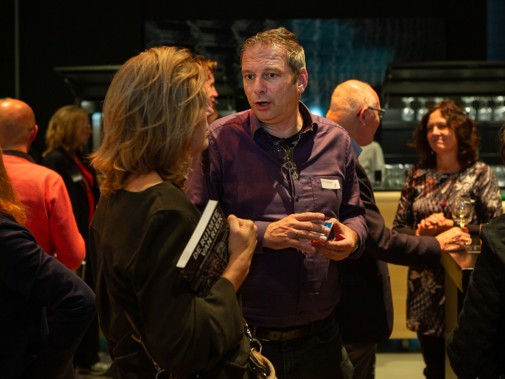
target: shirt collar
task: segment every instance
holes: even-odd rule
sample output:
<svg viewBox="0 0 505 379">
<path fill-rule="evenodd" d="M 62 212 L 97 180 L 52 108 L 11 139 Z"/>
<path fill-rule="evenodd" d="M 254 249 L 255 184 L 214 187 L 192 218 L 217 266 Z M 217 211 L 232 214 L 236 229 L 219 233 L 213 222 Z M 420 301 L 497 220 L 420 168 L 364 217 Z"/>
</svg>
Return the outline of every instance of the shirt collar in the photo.
<svg viewBox="0 0 505 379">
<path fill-rule="evenodd" d="M 317 122 L 314 121 L 314 118 L 307 107 L 303 102 L 299 102 L 299 110 L 302 116 L 303 124 L 302 128 L 303 132 L 310 131 L 314 130 L 317 126 Z M 260 122 L 252 110 L 250 110 L 250 120 L 251 130 L 254 136 L 258 130 L 262 130 L 266 133 L 262 127 Z"/>
<path fill-rule="evenodd" d="M 20 157 L 26 159 L 31 162 L 35 163 L 35 161 L 32 156 L 27 153 L 22 152 L 17 150 L 13 150 L 7 149 L 6 150 L 2 150 L 2 151 L 4 155 L 8 155 Z"/>
<path fill-rule="evenodd" d="M 355 140 L 351 138 L 352 146 L 355 153 L 355 155 L 359 157 L 360 153 L 361 155 L 362 148 L 357 144 Z"/>
</svg>

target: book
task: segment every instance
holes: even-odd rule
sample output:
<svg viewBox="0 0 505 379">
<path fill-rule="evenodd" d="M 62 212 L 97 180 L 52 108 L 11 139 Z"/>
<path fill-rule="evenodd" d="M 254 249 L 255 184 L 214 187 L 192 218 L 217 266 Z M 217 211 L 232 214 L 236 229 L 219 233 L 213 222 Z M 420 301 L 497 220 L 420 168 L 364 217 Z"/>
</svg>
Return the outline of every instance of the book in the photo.
<svg viewBox="0 0 505 379">
<path fill-rule="evenodd" d="M 228 246 L 229 226 L 225 215 L 217 201 L 213 200 L 209 200 L 193 233 L 183 251 L 176 265 L 180 270 L 182 276 L 189 282 L 190 288 L 200 296 L 205 296 L 220 276 L 226 267 L 228 262 Z"/>
</svg>

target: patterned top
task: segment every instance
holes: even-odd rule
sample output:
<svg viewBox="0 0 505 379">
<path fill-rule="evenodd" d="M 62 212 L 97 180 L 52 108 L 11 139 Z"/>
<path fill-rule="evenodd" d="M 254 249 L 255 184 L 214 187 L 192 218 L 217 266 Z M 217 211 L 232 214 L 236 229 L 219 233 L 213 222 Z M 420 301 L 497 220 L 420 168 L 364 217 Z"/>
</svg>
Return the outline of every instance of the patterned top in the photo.
<svg viewBox="0 0 505 379">
<path fill-rule="evenodd" d="M 451 200 L 464 196 L 468 196 L 474 201 L 475 209 L 470 224 L 480 224 L 485 223 L 502 214 L 502 206 L 500 192 L 495 175 L 489 166 L 482 162 L 477 162 L 455 173 L 442 173 L 416 166 L 409 170 L 403 189 L 393 224 L 393 229 L 399 229 L 407 227 L 416 229 L 419 222 L 433 213 L 444 212 L 446 218 L 452 218 L 450 208 Z M 445 325 L 444 318 L 444 271 L 441 265 L 431 267 L 409 267 L 408 278 L 407 313 L 407 326 L 410 330 L 428 335 L 443 337 Z"/>
</svg>

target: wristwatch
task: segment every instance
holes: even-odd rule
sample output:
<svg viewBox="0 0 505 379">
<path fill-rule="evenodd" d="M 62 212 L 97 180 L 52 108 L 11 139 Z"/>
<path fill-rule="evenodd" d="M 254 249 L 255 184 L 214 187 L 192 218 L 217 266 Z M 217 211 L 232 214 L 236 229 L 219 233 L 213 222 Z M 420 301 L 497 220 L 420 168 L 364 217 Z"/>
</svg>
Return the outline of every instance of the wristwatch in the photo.
<svg viewBox="0 0 505 379">
<path fill-rule="evenodd" d="M 350 254 L 349 257 L 350 257 L 356 254 L 360 247 L 360 240 L 358 237 L 358 240 L 354 248 Z"/>
</svg>

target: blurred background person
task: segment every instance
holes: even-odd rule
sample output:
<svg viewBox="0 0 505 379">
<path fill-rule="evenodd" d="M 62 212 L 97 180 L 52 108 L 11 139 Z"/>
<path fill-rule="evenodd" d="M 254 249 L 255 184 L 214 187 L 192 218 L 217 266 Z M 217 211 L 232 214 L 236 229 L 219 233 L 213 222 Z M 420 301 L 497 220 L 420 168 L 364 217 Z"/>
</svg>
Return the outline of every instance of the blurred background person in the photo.
<svg viewBox="0 0 505 379">
<path fill-rule="evenodd" d="M 237 293 L 248 273 L 255 245 L 257 228 L 252 221 L 229 216 L 230 231 L 228 244 L 229 260 L 226 268 L 205 296 L 198 296 L 182 276 L 176 264 L 202 214 L 187 198 L 182 191 L 193 155 L 208 147 L 206 112 L 211 108 L 204 85 L 207 75 L 205 67 L 188 50 L 164 46 L 149 49 L 130 59 L 116 72 L 106 95 L 104 105 L 104 136 L 102 144 L 93 156 L 92 165 L 105 176 L 101 184 L 102 193 L 91 228 L 92 255 L 97 267 L 97 302 L 101 325 L 111 347 L 112 369 L 115 378 L 155 378 L 156 371 L 146 352 L 150 350 L 150 354 L 167 373 L 166 377 L 189 378 L 247 378 L 246 363 L 249 353 L 249 341 L 244 332 L 244 321 Z M 136 327 L 144 340 L 144 346 L 132 339 L 132 332 Z"/>
<path fill-rule="evenodd" d="M 373 141 L 365 146 L 361 146 L 361 151 L 358 158 L 360 163 L 364 169 L 369 179 L 373 184 L 377 183 L 378 184 L 385 180 L 385 163 L 383 151 L 381 145 L 377 141 Z"/>
<path fill-rule="evenodd" d="M 218 62 L 214 60 L 204 58 L 204 63 L 207 69 L 207 79 L 205 83 L 205 88 L 207 92 L 209 99 L 211 103 L 213 112 L 206 118 L 209 124 L 215 120 L 220 117 L 217 108 L 217 98 L 219 94 L 215 85 L 215 74 L 218 64 Z"/>
<path fill-rule="evenodd" d="M 466 227 L 474 235 L 478 232 L 481 224 L 488 222 L 502 213 L 500 190 L 495 176 L 490 166 L 478 160 L 479 144 L 480 139 L 476 125 L 463 109 L 450 100 L 444 100 L 431 107 L 423 117 L 414 131 L 411 146 L 416 147 L 419 157 L 419 163 L 409 170 L 403 189 L 393 224 L 393 228 L 400 231 L 422 235 L 436 235 L 455 225 L 451 209 L 454 200 L 464 197 L 471 198 L 474 209 Z M 429 267 L 410 266 L 408 274 L 407 315 L 407 327 L 416 333 L 419 340 L 425 365 L 424 373 L 427 378 L 444 378 L 445 372 L 444 269 L 439 263 Z"/>
<path fill-rule="evenodd" d="M 90 118 L 88 112 L 79 106 L 69 105 L 59 108 L 50 118 L 46 134 L 46 149 L 42 155 L 42 163 L 60 174 L 64 181 L 69 194 L 78 228 L 84 238 L 86 246 L 86 259 L 80 274 L 89 285 L 94 289 L 92 260 L 90 256 L 89 245 L 89 228 L 99 196 L 99 189 L 95 172 L 84 153 L 91 135 Z M 100 333 L 96 317 L 91 324 L 88 332 L 83 339 L 76 353 L 75 363 L 81 373 L 106 374 L 109 365 L 101 360 L 99 355 L 100 345 Z"/>
<path fill-rule="evenodd" d="M 369 84 L 358 80 L 348 80 L 338 85 L 334 90 L 326 117 L 344 127 L 350 134 L 355 152 L 360 158 L 356 166 L 356 170 L 360 186 L 360 197 L 366 210 L 365 214 L 368 230 L 364 254 L 357 259 L 337 262 L 342 292 L 342 296 L 336 308 L 336 316 L 341 330 L 345 348 L 354 367 L 354 379 L 371 379 L 375 377 L 375 368 L 377 344 L 388 339 L 393 329 L 393 309 L 391 288 L 388 268 L 386 262 L 402 265 L 417 264 L 438 264 L 442 252 L 463 247 L 470 236 L 459 228 L 455 227 L 434 237 L 428 236 L 415 236 L 392 231 L 386 227 L 384 219 L 376 205 L 371 183 L 365 169 L 361 164 L 361 145 L 369 146 L 379 126 L 381 118 L 385 111 L 381 107 L 378 95 Z"/>
<path fill-rule="evenodd" d="M 0 340 L 0 367 L 2 379 L 71 379 L 75 377 L 73 365 L 73 354 L 88 325 L 95 313 L 95 297 L 92 289 L 70 270 L 57 260 L 45 253 L 37 243 L 31 232 L 20 224 L 26 219 L 22 203 L 17 199 L 5 169 L 0 148 L 0 321 L 3 326 L 2 338 Z M 49 324 L 46 311 L 50 313 L 51 319 Z"/>
<path fill-rule="evenodd" d="M 78 269 L 85 258 L 85 245 L 84 240 L 77 227 L 70 199 L 64 182 L 59 174 L 54 171 L 36 163 L 29 153 L 31 145 L 37 134 L 38 130 L 34 113 L 30 106 L 21 100 L 8 98 L 0 100 L 0 146 L 3 150 L 3 161 L 12 184 L 27 213 L 27 219 L 25 225 L 34 235 L 37 242 L 47 254 L 56 256 L 58 260 L 71 269 Z"/>
<path fill-rule="evenodd" d="M 480 234 L 481 243 L 481 250 L 470 279 L 461 311 L 458 318 L 458 324 L 448 337 L 447 350 L 450 363 L 459 379 L 482 378 L 505 378 L 505 234 L 505 215 L 492 219 L 488 224 L 484 225 Z M 499 130 L 500 150 L 503 161 L 505 162 L 505 123 Z"/>
</svg>

